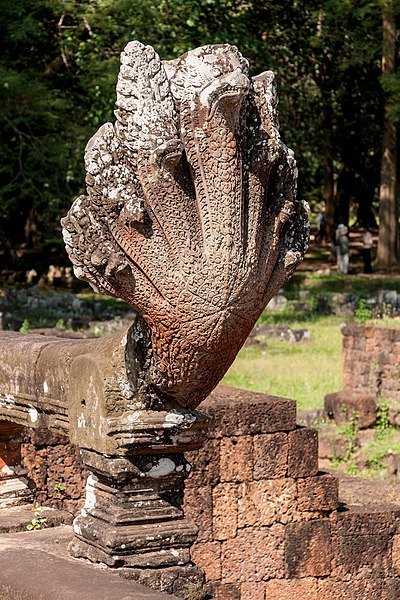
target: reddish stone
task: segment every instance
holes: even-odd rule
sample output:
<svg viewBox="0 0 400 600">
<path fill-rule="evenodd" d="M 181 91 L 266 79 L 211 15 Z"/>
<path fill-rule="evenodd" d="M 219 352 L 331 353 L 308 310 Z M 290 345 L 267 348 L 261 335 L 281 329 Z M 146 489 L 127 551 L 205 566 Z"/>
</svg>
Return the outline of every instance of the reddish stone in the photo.
<svg viewBox="0 0 400 600">
<path fill-rule="evenodd" d="M 222 545 L 222 583 L 245 583 L 266 581 L 272 578 L 284 577 L 284 525 L 276 524 L 271 527 L 261 527 L 257 529 L 243 529 L 238 531 L 236 538 L 225 541 Z"/>
<path fill-rule="evenodd" d="M 241 482 L 251 480 L 253 475 L 253 442 L 251 436 L 222 438 L 220 448 L 220 476 L 221 482 L 228 481 L 234 481 Z"/>
<path fill-rule="evenodd" d="M 208 542 L 213 539 L 212 528 L 212 491 L 210 487 L 206 487 L 202 488 L 189 486 L 185 488 L 183 509 L 186 518 L 197 525 L 198 531 L 197 542 Z"/>
<path fill-rule="evenodd" d="M 298 510 L 303 511 L 334 510 L 338 504 L 338 498 L 339 482 L 337 478 L 329 474 L 320 473 L 316 476 L 302 479 L 298 479 L 297 483 L 298 489 Z"/>
<path fill-rule="evenodd" d="M 304 577 L 318 577 L 330 575 L 331 569 L 331 556 L 332 558 L 330 524 L 328 519 L 322 519 L 305 522 L 292 523 L 286 526 L 285 552 L 286 570 L 287 577 L 291 578 Z"/>
<path fill-rule="evenodd" d="M 358 510 L 354 509 L 348 512 L 333 514 L 331 519 L 332 525 L 333 575 L 342 577 L 349 574 L 364 573 L 366 569 L 372 569 L 375 576 L 382 578 L 382 576 L 390 571 L 392 563 L 392 541 L 393 535 L 397 530 L 399 513 L 389 509 L 387 510 Z"/>
<path fill-rule="evenodd" d="M 239 496 L 238 527 L 244 527 L 255 526 L 257 527 L 271 525 L 277 522 L 286 523 L 295 519 L 297 507 L 297 495 L 296 482 L 291 479 L 267 480 L 256 481 L 244 484 L 239 487 Z"/>
<path fill-rule="evenodd" d="M 313 578 L 303 578 L 299 579 L 276 579 L 268 581 L 265 585 L 265 600 L 295 600 L 299 599 L 304 600 L 315 600 L 319 599 L 328 600 L 326 597 L 319 596 L 318 591 L 318 580 Z M 334 599 L 339 600 L 339 596 Z"/>
<path fill-rule="evenodd" d="M 214 427 L 211 429 L 210 436 L 218 438 L 226 436 L 249 435 L 268 433 L 279 431 L 290 431 L 296 428 L 296 401 L 225 386 L 217 386 L 210 396 L 200 405 L 200 409 L 213 415 L 215 419 Z"/>
<path fill-rule="evenodd" d="M 224 483 L 216 486 L 213 491 L 212 498 L 212 528 L 214 540 L 224 540 L 235 537 L 237 532 L 238 494 L 238 489 L 236 484 L 230 483 Z"/>
<path fill-rule="evenodd" d="M 194 564 L 203 569 L 206 577 L 206 581 L 216 581 L 221 579 L 221 544 L 218 542 L 210 542 L 208 543 L 197 543 L 192 546 L 190 552 L 191 558 Z"/>
<path fill-rule="evenodd" d="M 240 587 L 240 600 L 265 600 L 265 583 L 259 582 L 243 582 Z"/>
<path fill-rule="evenodd" d="M 384 593 L 385 583 L 381 577 L 375 577 L 373 573 L 367 573 L 362 577 L 352 577 L 347 580 L 331 577 L 319 580 L 318 587 L 318 594 L 315 599 L 332 600 L 389 600 L 388 596 Z M 391 598 L 390 600 L 398 600 L 398 596 Z"/>
<path fill-rule="evenodd" d="M 322 459 L 343 458 L 348 452 L 349 441 L 347 437 L 338 435 L 337 429 L 335 425 L 324 425 L 318 432 L 318 455 L 320 460 Z"/>
<path fill-rule="evenodd" d="M 288 450 L 289 446 L 288 439 L 288 434 L 284 432 L 278 432 L 278 433 L 259 435 L 254 436 L 254 447 L 253 451 L 254 463 L 254 479 L 262 479 L 281 478 L 286 476 L 288 461 Z"/>
<path fill-rule="evenodd" d="M 192 465 L 192 471 L 188 479 L 189 485 L 198 487 L 209 486 L 214 486 L 219 482 L 220 476 L 220 463 L 219 459 L 220 451 L 220 440 L 211 439 L 207 439 L 202 447 L 198 450 L 185 453 L 185 457 Z"/>
<path fill-rule="evenodd" d="M 400 534 L 397 534 L 393 536 L 392 541 L 392 565 L 395 570 L 399 573 L 400 573 Z"/>
<path fill-rule="evenodd" d="M 352 391 L 344 390 L 332 393 L 325 396 L 324 401 L 325 411 L 329 417 L 334 419 L 337 424 L 342 425 L 349 422 L 351 419 L 355 419 L 356 426 L 361 429 L 367 428 L 373 426 L 376 421 L 376 415 L 377 409 L 375 397 L 374 395 Z"/>
<path fill-rule="evenodd" d="M 314 476 L 318 471 L 318 435 L 316 430 L 308 428 L 297 428 L 296 430 L 289 433 L 288 470 L 288 476 L 296 478 Z"/>
<path fill-rule="evenodd" d="M 239 585 L 231 584 L 223 584 L 220 582 L 213 582 L 207 586 L 207 589 L 213 599 L 214 600 L 241 600 L 241 597 Z"/>
</svg>

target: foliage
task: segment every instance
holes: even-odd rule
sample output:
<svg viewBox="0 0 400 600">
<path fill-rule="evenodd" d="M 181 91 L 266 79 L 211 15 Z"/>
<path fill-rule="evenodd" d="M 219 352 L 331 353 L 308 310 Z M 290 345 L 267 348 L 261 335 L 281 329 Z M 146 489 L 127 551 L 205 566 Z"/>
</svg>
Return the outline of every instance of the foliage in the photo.
<svg viewBox="0 0 400 600">
<path fill-rule="evenodd" d="M 389 413 L 389 403 L 381 398 L 377 403 L 377 407 L 376 424 L 375 426 L 377 431 L 376 436 L 378 440 L 382 440 L 388 436 L 390 430 Z"/>
<path fill-rule="evenodd" d="M 22 333 L 28 334 L 31 333 L 30 323 L 26 318 L 23 322 L 22 326 L 20 327 L 19 332 Z"/>
<path fill-rule="evenodd" d="M 26 529 L 30 531 L 35 530 L 41 529 L 47 520 L 47 518 L 42 516 L 43 512 L 46 510 L 45 507 L 41 506 L 36 502 L 32 509 L 34 516 L 30 523 L 26 525 Z"/>
<path fill-rule="evenodd" d="M 3 51 L 0 58 L 0 121 L 1 125 L 0 212 L 0 239 L 5 247 L 8 239 L 14 247 L 22 242 L 34 246 L 60 236 L 59 217 L 65 213 L 72 199 L 83 191 L 83 147 L 99 125 L 112 118 L 120 50 L 132 38 L 153 45 L 164 59 L 173 58 L 193 47 L 207 43 L 234 43 L 249 59 L 251 72 L 255 74 L 270 67 L 276 72 L 279 89 L 282 138 L 294 149 L 299 165 L 299 193 L 314 204 L 321 200 L 329 170 L 334 178 L 337 205 L 344 218 L 349 202 L 356 203 L 367 214 L 376 195 L 379 173 L 383 95 L 380 80 L 381 26 L 381 6 L 378 0 L 272 1 L 194 0 L 138 0 L 134 3 L 124 0 L 13 0 L 0 0 L 0 30 Z M 381 83 L 390 96 L 393 116 L 399 113 L 398 72 Z"/>
<path fill-rule="evenodd" d="M 354 321 L 358 323 L 366 323 L 371 320 L 372 315 L 372 311 L 371 309 L 367 307 L 366 302 L 364 298 L 359 299 L 358 307 L 355 313 Z"/>
</svg>

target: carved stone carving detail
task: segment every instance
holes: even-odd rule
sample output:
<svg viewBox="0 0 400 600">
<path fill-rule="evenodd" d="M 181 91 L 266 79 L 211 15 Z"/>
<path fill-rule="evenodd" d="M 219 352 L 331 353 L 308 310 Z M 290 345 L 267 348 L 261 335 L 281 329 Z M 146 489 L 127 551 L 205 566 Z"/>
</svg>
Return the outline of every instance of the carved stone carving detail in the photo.
<svg viewBox="0 0 400 600">
<path fill-rule="evenodd" d="M 281 141 L 278 130 L 276 90 L 273 73 L 268 71 L 254 78 L 249 78 L 247 62 L 233 45 L 205 46 L 189 52 L 174 61 L 161 61 L 153 48 L 131 41 L 121 55 L 121 66 L 117 85 L 116 124 L 104 124 L 88 143 L 85 156 L 87 194 L 78 198 L 63 221 L 64 239 L 77 276 L 89 282 L 94 288 L 129 302 L 146 323 L 150 339 L 144 371 L 149 399 L 194 408 L 208 395 L 228 369 L 266 304 L 288 278 L 304 255 L 308 238 L 308 223 L 305 203 L 296 200 L 296 167 L 292 154 Z"/>
</svg>

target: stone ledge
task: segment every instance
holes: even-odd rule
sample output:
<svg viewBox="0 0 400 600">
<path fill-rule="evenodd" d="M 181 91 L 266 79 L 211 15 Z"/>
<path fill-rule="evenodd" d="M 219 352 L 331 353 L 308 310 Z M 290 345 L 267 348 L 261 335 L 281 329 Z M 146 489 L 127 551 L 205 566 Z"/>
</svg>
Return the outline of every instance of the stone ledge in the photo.
<svg viewBox="0 0 400 600">
<path fill-rule="evenodd" d="M 81 598 L 88 600 L 108 600 L 113 597 L 122 600 L 179 600 L 174 596 L 151 590 L 139 584 L 122 579 L 119 575 L 70 558 L 67 554 L 67 546 L 72 537 L 72 528 L 64 526 L 32 532 L 25 532 L 0 536 L 0 591 L 7 589 L 10 600 L 14 597 L 27 600 L 74 600 Z"/>
<path fill-rule="evenodd" d="M 215 421 L 215 426 L 209 431 L 209 437 L 214 438 L 271 433 L 282 431 L 291 431 L 296 429 L 296 402 L 289 399 L 248 391 L 242 389 L 219 385 L 199 407 L 199 410 L 211 414 Z"/>
</svg>

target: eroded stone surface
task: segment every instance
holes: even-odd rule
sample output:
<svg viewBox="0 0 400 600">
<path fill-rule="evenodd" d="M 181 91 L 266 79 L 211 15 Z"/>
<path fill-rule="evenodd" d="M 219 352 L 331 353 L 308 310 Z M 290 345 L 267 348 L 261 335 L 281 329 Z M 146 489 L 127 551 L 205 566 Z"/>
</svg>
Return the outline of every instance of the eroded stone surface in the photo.
<svg viewBox="0 0 400 600">
<path fill-rule="evenodd" d="M 297 172 L 293 156 L 280 139 L 277 120 L 277 99 L 273 72 L 266 72 L 254 78 L 249 78 L 247 62 L 233 45 L 205 46 L 189 52 L 174 61 L 162 61 L 151 47 L 131 41 L 121 55 L 121 67 L 117 85 L 116 124 L 104 124 L 86 146 L 87 194 L 78 198 L 63 221 L 64 239 L 77 276 L 101 291 L 126 300 L 142 315 L 151 333 L 146 375 L 150 389 L 185 406 L 195 406 L 209 394 L 229 367 L 265 306 L 294 270 L 305 252 L 308 235 L 306 206 L 295 198 Z"/>
</svg>

